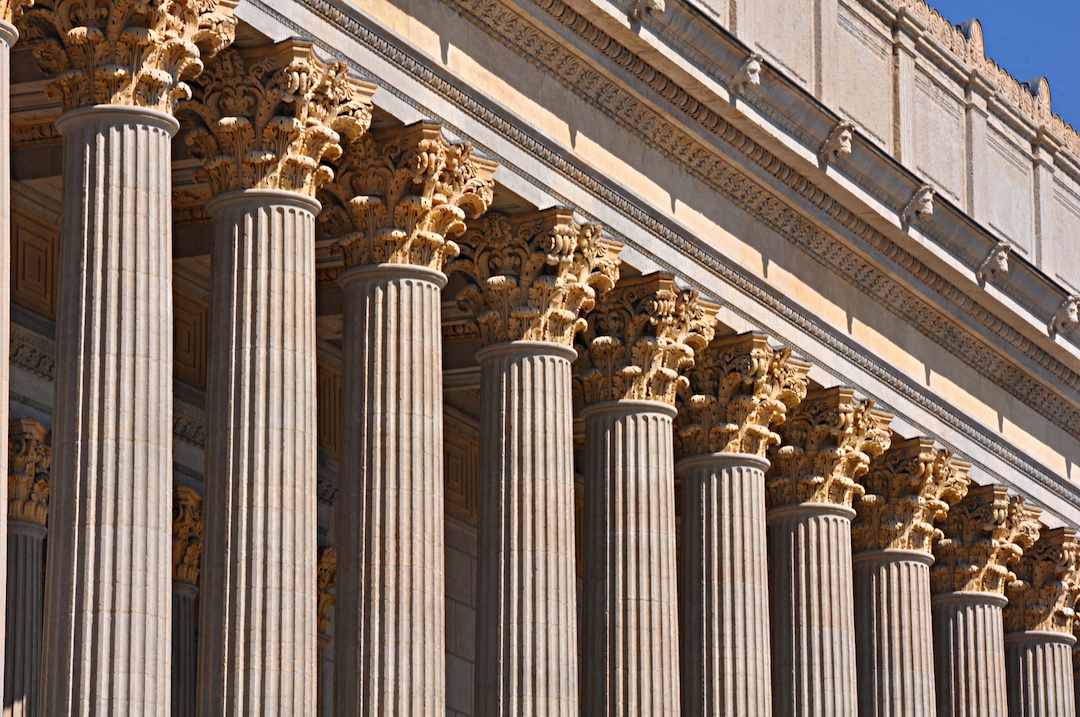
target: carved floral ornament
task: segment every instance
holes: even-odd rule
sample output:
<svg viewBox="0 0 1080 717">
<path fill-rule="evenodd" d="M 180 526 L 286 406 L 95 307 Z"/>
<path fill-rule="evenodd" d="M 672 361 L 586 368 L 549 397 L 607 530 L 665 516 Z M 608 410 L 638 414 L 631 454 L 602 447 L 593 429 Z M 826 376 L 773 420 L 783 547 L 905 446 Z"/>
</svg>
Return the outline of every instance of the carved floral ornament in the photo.
<svg viewBox="0 0 1080 717">
<path fill-rule="evenodd" d="M 245 189 L 277 189 L 293 191 L 312 196 L 335 175 L 325 161 L 340 158 L 343 143 L 354 142 L 370 127 L 372 84 L 350 77 L 344 62 L 325 63 L 316 56 L 310 42 L 293 39 L 266 48 L 225 51 L 209 64 L 196 85 L 195 98 L 179 106 L 180 115 L 197 125 L 185 137 L 193 155 L 204 162 L 195 179 L 209 183 L 212 194 Z"/>
<path fill-rule="evenodd" d="M 866 492 L 853 502 L 856 513 L 852 528 L 853 551 L 900 549 L 931 553 L 933 541 L 944 536 L 934 523 L 945 517 L 951 506 L 965 497 L 970 483 L 967 473 L 971 464 L 954 459 L 950 451 L 936 448 L 932 438 L 917 438 L 895 444 L 872 461 L 868 470 L 860 480 Z"/>
<path fill-rule="evenodd" d="M 173 580 L 194 585 L 198 584 L 200 570 L 202 525 L 201 498 L 193 488 L 178 485 L 173 492 Z"/>
<path fill-rule="evenodd" d="M 9 427 L 8 480 L 8 520 L 30 522 L 43 526 L 47 525 L 50 492 L 49 477 L 51 465 L 51 445 L 48 432 L 35 421 L 27 419 L 10 421 Z"/>
<path fill-rule="evenodd" d="M 517 340 L 542 341 L 571 346 L 577 333 L 588 325 L 582 315 L 594 308 L 598 295 L 610 291 L 619 277 L 618 243 L 602 240 L 598 224 L 576 224 L 571 208 L 555 208 L 540 212 L 516 215 L 492 213 L 470 223 L 461 243 L 461 255 L 450 263 L 448 271 L 462 274 L 470 283 L 457 296 L 459 307 L 470 313 L 478 329 L 481 345 Z"/>
<path fill-rule="evenodd" d="M 857 401 L 851 388 L 833 388 L 811 392 L 791 411 L 787 419 L 778 429 L 782 440 L 780 446 L 772 449 L 769 457 L 772 463 L 766 477 L 768 504 L 770 508 L 799 503 L 828 503 L 849 507 L 854 499 L 862 496 L 865 490 L 856 480 L 868 470 L 871 459 L 888 449 L 891 441 L 888 425 L 893 416 L 873 408 L 873 401 Z"/>
<path fill-rule="evenodd" d="M 1080 549 L 1076 540 L 1076 531 L 1068 528 L 1060 528 L 1041 532 L 1038 540 L 1024 552 L 1014 569 L 1015 578 L 1004 586 L 1008 602 L 1004 610 L 1004 632 L 1013 632 L 1038 630 L 1072 634 L 1075 615 L 1074 608 L 1080 592 L 1080 576 L 1078 572 L 1078 553 Z"/>
<path fill-rule="evenodd" d="M 338 177 L 320 196 L 325 208 L 320 217 L 326 235 L 340 237 L 332 249 L 342 256 L 346 267 L 391 263 L 411 264 L 442 271 L 446 261 L 458 255 L 459 247 L 453 240 L 466 230 L 466 219 L 482 216 L 493 200 L 495 162 L 475 156 L 471 143 L 451 143 L 443 137 L 439 123 L 421 122 L 393 132 L 367 135 L 347 146 L 338 164 Z"/>
<path fill-rule="evenodd" d="M 231 44 L 235 36 L 236 20 L 232 12 L 237 0 L 36 0 L 32 7 L 16 6 L 15 20 L 24 41 L 32 47 L 41 71 L 54 78 L 46 93 L 61 100 L 64 111 L 97 104 L 137 106 L 172 113 L 177 103 L 192 94 L 186 82 L 198 76 L 207 60 Z"/>
<path fill-rule="evenodd" d="M 336 588 L 337 566 L 337 552 L 335 547 L 327 546 L 320 551 L 317 567 L 317 588 L 318 592 L 317 609 L 318 632 L 323 635 L 327 634 L 329 625 L 329 617 L 328 608 L 336 604 L 336 597 L 330 592 Z"/>
<path fill-rule="evenodd" d="M 578 338 L 579 355 L 575 365 L 576 378 L 582 389 L 586 404 L 612 400 L 652 400 L 674 405 L 676 390 L 688 383 L 684 373 L 693 365 L 696 353 L 704 349 L 713 337 L 716 307 L 700 300 L 697 291 L 677 289 L 671 275 L 657 273 L 631 280 L 620 281 L 613 290 L 600 297 L 595 308 L 587 317 L 587 325 Z"/>
<path fill-rule="evenodd" d="M 773 426 L 783 423 L 789 410 L 806 396 L 810 363 L 793 357 L 790 349 L 773 350 L 764 334 L 749 333 L 715 340 L 696 354 L 694 366 L 687 371 L 688 386 L 680 392 L 675 437 L 677 453 L 681 456 L 726 452 L 750 454 L 764 457 L 769 447 L 780 443 L 780 436 L 772 430 Z"/>
<path fill-rule="evenodd" d="M 936 594 L 963 591 L 981 591 L 1002 594 L 1007 583 L 1016 578 L 1009 568 L 1019 561 L 1024 551 L 1035 543 L 1039 535 L 1038 517 L 1041 510 L 1027 506 L 1022 497 L 1009 498 L 1006 487 L 991 485 L 970 489 L 968 496 L 951 507 L 947 516 L 938 523 L 943 536 L 935 544 L 933 550 L 935 562 L 931 569 L 932 592 Z"/>
</svg>

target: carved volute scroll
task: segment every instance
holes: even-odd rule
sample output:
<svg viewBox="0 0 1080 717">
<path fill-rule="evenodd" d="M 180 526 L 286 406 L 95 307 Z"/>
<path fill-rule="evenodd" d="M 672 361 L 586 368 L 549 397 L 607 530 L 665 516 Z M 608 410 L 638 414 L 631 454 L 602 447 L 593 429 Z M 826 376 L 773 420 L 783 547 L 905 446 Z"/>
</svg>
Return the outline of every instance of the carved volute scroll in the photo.
<svg viewBox="0 0 1080 717">
<path fill-rule="evenodd" d="M 595 308 L 587 317 L 588 324 L 577 340 L 579 356 L 574 368 L 586 404 L 625 399 L 660 401 L 673 406 L 677 389 L 686 382 L 685 372 L 693 365 L 696 353 L 704 349 L 713 337 L 716 307 L 700 300 L 697 291 L 677 289 L 671 275 L 658 273 L 630 280 L 620 281 L 613 290 L 600 297 Z"/>
<path fill-rule="evenodd" d="M 971 482 L 967 474 L 971 464 L 954 459 L 950 451 L 936 448 L 933 439 L 923 437 L 897 443 L 872 461 L 868 470 L 860 480 L 866 492 L 853 503 L 857 514 L 852 527 L 853 551 L 858 552 L 872 550 L 899 549 L 931 552 L 933 541 L 943 536 L 934 523 L 946 516 L 951 505 L 963 499 Z"/>
<path fill-rule="evenodd" d="M 47 526 L 50 489 L 49 478 L 51 463 L 51 447 L 48 433 L 38 422 L 28 419 L 12 420 L 9 425 L 8 483 L 9 491 L 8 520 L 29 522 Z"/>
<path fill-rule="evenodd" d="M 309 41 L 291 39 L 267 48 L 224 51 L 210 62 L 194 87 L 194 99 L 181 104 L 177 112 L 196 126 L 185 137 L 192 154 L 204 162 L 195 179 L 209 183 L 212 194 L 245 189 L 278 189 L 298 192 L 314 197 L 317 190 L 333 178 L 333 170 L 324 162 L 341 157 L 343 144 L 357 140 L 370 127 L 372 84 L 350 77 L 344 62 L 325 63 L 317 57 Z"/>
<path fill-rule="evenodd" d="M 50 96 L 61 100 L 64 111 L 99 104 L 137 106 L 172 113 L 178 102 L 191 96 L 187 81 L 199 76 L 205 62 L 233 43 L 237 21 L 232 12 L 237 0 L 36 0 L 33 6 L 17 14 L 16 23 L 24 39 L 33 49 L 41 70 L 54 79 L 47 91 Z"/>
<path fill-rule="evenodd" d="M 194 489 L 184 486 L 176 486 L 173 492 L 173 580 L 197 586 L 200 570 L 202 524 L 201 505 L 201 497 Z"/>
<path fill-rule="evenodd" d="M 1070 527 L 1040 531 L 1039 539 L 1030 547 L 1026 549 L 1013 570 L 1016 578 L 1006 584 L 1005 591 L 1008 603 L 1004 611 L 1005 632 L 1032 631 L 1048 631 L 1071 634 L 1074 626 L 1074 609 L 1080 590 L 1078 563 L 1080 548 L 1076 540 L 1076 531 Z"/>
<path fill-rule="evenodd" d="M 329 626 L 329 607 L 334 605 L 336 601 L 334 595 L 331 591 L 336 588 L 337 558 L 337 552 L 335 546 L 327 546 L 320 551 L 317 567 L 317 588 L 318 592 L 317 609 L 318 635 L 327 635 Z"/>
<path fill-rule="evenodd" d="M 805 399 L 791 410 L 786 421 L 778 427 L 782 443 L 770 451 L 771 467 L 766 476 L 768 504 L 770 508 L 801 503 L 828 503 L 851 508 L 853 499 L 863 496 L 864 489 L 857 481 L 867 470 L 871 460 L 889 448 L 891 439 L 888 426 L 893 416 L 874 409 L 872 401 L 856 401 L 853 389 L 840 387 L 809 392 Z"/>
<path fill-rule="evenodd" d="M 694 366 L 687 371 L 688 387 L 679 393 L 675 437 L 677 455 L 684 456 L 722 452 L 750 454 L 764 457 L 769 447 L 780 443 L 780 437 L 772 428 L 784 422 L 789 410 L 806 396 L 808 362 L 792 357 L 790 348 L 775 350 L 769 346 L 766 334 L 747 333 L 741 335 L 716 339 L 696 355 Z"/>
<path fill-rule="evenodd" d="M 459 307 L 470 313 L 478 330 L 481 345 L 520 340 L 550 342 L 571 347 L 576 334 L 587 326 L 583 315 L 595 306 L 597 296 L 611 290 L 619 276 L 617 253 L 621 245 L 601 239 L 599 225 L 575 223 L 571 208 L 554 208 L 535 213 L 515 214 L 491 213 L 471 222 L 461 241 L 461 255 L 449 263 L 448 271 L 460 273 L 469 280 L 469 285 L 457 295 Z"/>
<path fill-rule="evenodd" d="M 494 187 L 492 176 L 497 163 L 475 156 L 471 143 L 451 143 L 442 136 L 440 124 L 423 121 L 392 132 L 366 135 L 348 145 L 337 166 L 338 177 L 320 196 L 325 208 L 319 219 L 326 235 L 339 238 L 332 250 L 341 255 L 347 268 L 386 263 L 410 264 L 442 271 L 446 261 L 458 255 L 459 248 L 454 240 L 466 230 L 466 219 L 482 216 L 492 202 Z"/>
<path fill-rule="evenodd" d="M 1004 486 L 989 485 L 970 489 L 967 497 L 953 505 L 946 517 L 937 522 L 943 536 L 935 544 L 933 550 L 935 562 L 931 569 L 932 592 L 936 594 L 963 591 L 982 591 L 1003 594 L 1006 584 L 1015 578 L 1010 569 L 1039 537 L 1038 509 L 1027 506 L 1021 496 L 1010 499 Z"/>
</svg>

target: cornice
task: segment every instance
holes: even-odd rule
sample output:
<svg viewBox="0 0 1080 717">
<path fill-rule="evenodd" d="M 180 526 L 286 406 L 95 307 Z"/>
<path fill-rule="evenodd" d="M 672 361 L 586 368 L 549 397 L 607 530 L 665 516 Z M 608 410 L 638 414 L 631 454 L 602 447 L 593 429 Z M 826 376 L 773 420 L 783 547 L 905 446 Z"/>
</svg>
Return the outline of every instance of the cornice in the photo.
<svg viewBox="0 0 1080 717">
<path fill-rule="evenodd" d="M 357 18 L 358 8 L 348 5 L 344 7 L 331 0 L 297 0 L 314 15 L 331 24 L 438 95 L 568 180 L 694 261 L 841 358 L 959 434 L 1070 505 L 1080 508 L 1080 499 L 1063 478 L 1050 474 L 1007 446 L 995 436 L 951 410 L 917 384 L 854 346 L 848 339 L 821 325 L 785 300 L 684 235 L 596 177 L 497 110 L 481 101 L 431 66 Z M 568 204 L 569 200 L 495 151 L 472 138 L 479 149 L 550 196 L 557 203 Z M 481 27 L 547 73 L 559 76 L 552 66 L 561 56 L 552 57 L 553 62 L 540 65 L 532 48 L 520 48 L 510 38 L 522 30 L 516 25 L 509 26 L 505 35 L 485 26 Z M 249 0 L 245 6 L 298 34 L 311 34 L 307 28 L 258 0 Z M 674 269 L 641 242 L 605 227 L 605 233 L 625 244 L 666 270 Z M 438 116 L 401 90 L 374 77 L 385 90 L 430 118 Z M 771 332 L 782 343 L 793 343 L 774 325 L 767 327 L 735 306 L 729 308 L 748 323 Z M 1014 481 L 977 462 L 988 478 L 1012 485 Z M 458 136 L 471 137 L 467 131 L 443 118 L 444 125 Z M 316 39 L 316 44 L 327 52 L 335 51 L 333 45 Z M 914 429 L 925 434 L 932 431 L 908 418 Z M 834 244 L 836 240 L 821 232 L 823 240 Z M 842 382 L 846 377 L 826 368 Z M 579 210 L 589 220 L 596 218 Z M 353 69 L 363 72 L 354 62 Z M 475 23 L 475 16 L 465 16 Z"/>
</svg>

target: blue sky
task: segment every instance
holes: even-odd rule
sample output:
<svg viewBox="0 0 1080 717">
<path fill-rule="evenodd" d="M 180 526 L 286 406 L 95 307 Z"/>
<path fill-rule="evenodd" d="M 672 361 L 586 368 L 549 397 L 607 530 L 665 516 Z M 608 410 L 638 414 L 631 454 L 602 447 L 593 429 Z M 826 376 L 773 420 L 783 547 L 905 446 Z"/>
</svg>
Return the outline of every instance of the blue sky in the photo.
<svg viewBox="0 0 1080 717">
<path fill-rule="evenodd" d="M 1052 110 L 1075 128 L 1080 129 L 1080 0 L 928 0 L 929 4 L 954 24 L 976 17 L 983 27 L 986 54 L 1020 81 L 1046 75 L 1049 82 Z"/>
</svg>

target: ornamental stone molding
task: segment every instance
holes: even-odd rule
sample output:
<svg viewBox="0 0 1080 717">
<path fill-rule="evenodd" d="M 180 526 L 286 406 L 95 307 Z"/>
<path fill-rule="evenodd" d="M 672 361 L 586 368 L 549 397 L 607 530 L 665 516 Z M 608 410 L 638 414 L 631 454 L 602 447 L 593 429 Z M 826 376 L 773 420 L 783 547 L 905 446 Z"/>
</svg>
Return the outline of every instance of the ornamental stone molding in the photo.
<svg viewBox="0 0 1080 717">
<path fill-rule="evenodd" d="M 932 548 L 935 562 L 931 569 L 932 590 L 934 594 L 975 591 L 1003 594 L 1007 583 L 1015 579 L 1010 567 L 1019 561 L 1025 550 L 1033 545 L 1039 536 L 1039 509 L 1028 506 L 1022 497 L 1009 497 L 1005 486 L 989 485 L 970 489 L 966 497 L 951 507 L 946 517 L 937 523 L 943 535 Z"/>
<path fill-rule="evenodd" d="M 900 217 L 902 225 L 906 226 L 911 224 L 917 217 L 927 221 L 932 217 L 934 210 L 934 198 L 937 190 L 929 184 L 924 184 L 918 189 L 901 211 Z"/>
<path fill-rule="evenodd" d="M 713 453 L 740 453 L 764 457 L 769 448 L 780 443 L 780 436 L 771 428 L 784 422 L 788 412 L 806 396 L 810 362 L 793 357 L 790 348 L 774 349 L 768 345 L 768 336 L 760 333 L 748 333 L 716 339 L 695 356 L 694 366 L 687 371 L 688 386 L 678 396 L 678 413 L 675 420 L 675 440 L 677 454 L 682 457 Z"/>
<path fill-rule="evenodd" d="M 769 508 L 802 503 L 828 503 L 850 508 L 853 500 L 862 496 L 865 490 L 857 481 L 868 469 L 871 460 L 889 448 L 891 440 L 889 427 L 893 415 L 874 409 L 872 400 L 858 401 L 854 396 L 854 388 L 839 387 L 809 392 L 805 399 L 791 410 L 786 421 L 777 428 L 782 442 L 770 451 L 769 458 L 772 464 L 766 476 L 767 495 Z"/>
<path fill-rule="evenodd" d="M 823 164 L 834 163 L 851 155 L 852 151 L 852 143 L 856 127 L 855 123 L 849 120 L 843 120 L 832 131 L 818 152 L 819 161 Z"/>
<path fill-rule="evenodd" d="M 310 41 L 291 39 L 266 48 L 222 51 L 207 67 L 195 85 L 194 98 L 180 105 L 180 115 L 196 125 L 185 137 L 192 154 L 204 162 L 195 180 L 208 183 L 212 194 L 249 189 L 275 189 L 293 191 L 314 197 L 318 189 L 334 178 L 334 172 L 326 162 L 342 156 L 342 144 L 355 141 L 370 127 L 372 84 L 350 77 L 345 62 L 324 62 L 316 56 Z"/>
<path fill-rule="evenodd" d="M 336 588 L 337 566 L 337 549 L 333 546 L 326 546 L 320 552 L 317 567 L 317 612 L 318 634 L 327 636 L 329 625 L 329 608 L 336 604 L 336 598 L 331 591 Z"/>
<path fill-rule="evenodd" d="M 494 187 L 492 175 L 498 163 L 476 156 L 470 143 L 451 143 L 443 137 L 439 123 L 422 121 L 396 131 L 367 135 L 348 145 L 338 164 L 338 178 L 320 196 L 325 208 L 320 217 L 325 235 L 339 238 L 332 250 L 341 255 L 347 268 L 386 263 L 415 265 L 442 271 L 447 260 L 456 256 L 460 250 L 454 240 L 466 230 L 466 219 L 482 216 L 492 202 Z"/>
<path fill-rule="evenodd" d="M 449 271 L 462 274 L 470 283 L 457 295 L 458 307 L 472 315 L 482 346 L 509 341 L 541 341 L 572 347 L 575 335 L 588 325 L 582 315 L 594 308 L 598 296 L 612 289 L 619 276 L 619 260 L 615 257 L 622 245 L 603 240 L 597 224 L 578 225 L 570 208 L 554 208 L 535 213 L 517 214 L 491 213 L 470 223 L 461 243 L 461 255 L 450 263 Z"/>
<path fill-rule="evenodd" d="M 965 497 L 971 482 L 967 474 L 972 464 L 955 459 L 950 451 L 936 448 L 933 438 L 922 437 L 896 443 L 872 461 L 868 470 L 860 480 L 866 492 L 853 502 L 856 513 L 852 529 L 853 552 L 877 550 L 913 550 L 928 553 L 932 550 L 933 541 L 942 537 L 941 531 L 935 527 L 935 522 L 946 516 L 951 506 Z"/>
<path fill-rule="evenodd" d="M 16 23 L 24 40 L 32 47 L 41 70 L 54 79 L 46 94 L 61 101 L 64 111 L 96 105 L 127 105 L 173 113 L 177 103 L 192 95 L 187 82 L 200 74 L 204 62 L 234 42 L 236 22 L 233 12 L 237 0 L 36 0 L 32 7 L 16 14 Z"/>
<path fill-rule="evenodd" d="M 761 82 L 761 76 L 762 64 L 764 59 L 761 54 L 755 53 L 749 56 L 743 61 L 733 77 L 730 87 L 731 95 L 742 94 L 748 86 L 759 86 Z"/>
<path fill-rule="evenodd" d="M 697 291 L 678 289 L 671 274 L 655 273 L 643 277 L 620 281 L 613 290 L 603 295 L 587 318 L 587 326 L 578 338 L 579 357 L 575 365 L 577 382 L 581 387 L 586 404 L 615 400 L 652 400 L 674 405 L 677 390 L 688 382 L 684 374 L 694 363 L 696 353 L 704 349 L 714 335 L 716 306 L 701 300 Z"/>
<path fill-rule="evenodd" d="M 200 572 L 202 525 L 202 498 L 193 488 L 185 486 L 176 486 L 173 492 L 173 537 L 172 542 L 173 580 L 197 586 Z"/>
<path fill-rule="evenodd" d="M 47 526 L 50 490 L 49 475 L 51 464 L 51 445 L 48 431 L 35 421 L 28 419 L 20 419 L 9 422 L 8 485 L 8 520 L 30 522 Z"/>
<path fill-rule="evenodd" d="M 1049 631 L 1069 635 L 1073 632 L 1075 615 L 1074 608 L 1080 593 L 1080 574 L 1078 570 L 1080 547 L 1077 542 L 1075 528 L 1058 528 L 1050 530 L 1042 530 L 1037 541 L 1025 550 L 1013 569 L 1015 578 L 1005 585 L 1005 595 L 1009 599 L 1003 613 L 1005 632 L 1036 631 Z"/>
<path fill-rule="evenodd" d="M 1048 323 L 1047 331 L 1050 336 L 1065 332 L 1080 324 L 1080 296 L 1074 295 L 1069 295 L 1058 308 Z"/>
<path fill-rule="evenodd" d="M 992 278 L 1006 274 L 1009 269 L 1008 257 L 1012 249 L 1011 243 L 1002 241 L 994 247 L 976 270 L 976 280 L 981 285 L 985 284 Z"/>
</svg>

